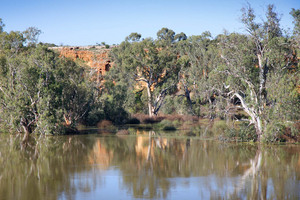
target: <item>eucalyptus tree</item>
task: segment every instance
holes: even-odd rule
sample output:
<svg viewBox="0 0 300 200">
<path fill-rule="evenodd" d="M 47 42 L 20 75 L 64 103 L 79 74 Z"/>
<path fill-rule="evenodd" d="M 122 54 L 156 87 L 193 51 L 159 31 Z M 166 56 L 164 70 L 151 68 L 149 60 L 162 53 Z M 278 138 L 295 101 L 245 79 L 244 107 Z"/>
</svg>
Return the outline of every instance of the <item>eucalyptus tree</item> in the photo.
<svg viewBox="0 0 300 200">
<path fill-rule="evenodd" d="M 194 114 L 200 115 L 200 105 L 208 103 L 212 105 L 211 98 L 216 91 L 211 83 L 213 76 L 209 75 L 213 68 L 215 67 L 217 58 L 215 42 L 211 39 L 211 35 L 209 32 L 205 32 L 200 35 L 194 36 L 190 36 L 187 40 L 178 42 L 177 45 L 177 51 L 180 56 L 177 62 L 181 65 L 180 72 L 180 84 L 184 92 L 184 96 L 185 96 L 190 108 L 191 113 Z"/>
<path fill-rule="evenodd" d="M 63 58 L 59 58 L 57 54 L 43 46 L 39 46 L 36 48 L 32 48 L 17 54 L 1 54 L 0 69 L 0 83 L 1 125 L 14 132 L 24 132 L 24 141 L 30 133 L 53 134 L 63 134 L 67 127 L 75 127 L 77 122 L 88 112 L 92 102 L 92 94 L 88 90 L 89 87 L 85 80 L 84 71 L 80 66 L 69 60 Z"/>
<path fill-rule="evenodd" d="M 224 63 L 219 65 L 218 72 L 224 75 L 223 89 L 227 91 L 227 95 L 232 98 L 234 97 L 238 98 L 244 111 L 250 116 L 250 121 L 255 127 L 259 139 L 266 130 L 269 120 L 267 116 L 267 110 L 277 101 L 281 99 L 272 99 L 268 98 L 268 87 L 270 81 L 274 82 L 279 81 L 283 78 L 280 74 L 283 74 L 291 63 L 285 61 L 286 56 L 292 52 L 287 38 L 283 37 L 279 22 L 280 22 L 278 15 L 274 10 L 274 6 L 269 4 L 266 14 L 266 21 L 258 24 L 255 20 L 255 15 L 253 10 L 250 6 L 242 9 L 242 20 L 248 34 L 244 35 L 234 33 L 221 35 L 218 37 L 219 41 L 220 56 Z M 276 75 L 280 75 L 275 80 Z"/>
<path fill-rule="evenodd" d="M 134 90 L 138 90 L 140 91 L 146 89 L 148 112 L 149 116 L 157 115 L 164 102 L 166 95 L 175 91 L 178 80 L 178 66 L 176 63 L 177 56 L 173 50 L 172 43 L 174 40 L 175 33 L 169 29 L 164 28 L 157 33 L 158 37 L 156 41 L 151 38 L 147 38 L 140 41 L 140 34 L 132 34 L 123 42 L 117 47 L 112 50 L 112 55 L 114 62 L 114 69 L 111 70 L 109 74 L 116 80 L 120 82 L 124 82 Z"/>
<path fill-rule="evenodd" d="M 174 41 L 178 42 L 187 40 L 188 37 L 187 37 L 185 33 L 181 32 L 181 33 L 175 35 L 174 37 Z"/>
<path fill-rule="evenodd" d="M 24 133 L 24 141 L 31 133 L 48 134 L 63 134 L 68 129 L 74 130 L 77 123 L 87 115 L 94 103 L 94 98 L 92 89 L 93 85 L 90 81 L 85 69 L 73 61 L 63 58 L 43 45 L 36 45 L 38 36 L 42 32 L 36 28 L 32 27 L 23 32 L 15 31 L 0 33 L 0 118 L 1 128 L 7 131 Z"/>
<path fill-rule="evenodd" d="M 12 31 L 8 33 L 4 31 L 5 32 L 0 33 L 0 48 L 2 52 L 4 51 L 10 53 L 18 53 L 24 46 L 24 44 L 26 40 L 24 37 L 23 33 L 19 31 Z"/>
<path fill-rule="evenodd" d="M 294 25 L 293 34 L 293 39 L 295 46 L 296 50 L 297 48 L 298 54 L 299 56 L 300 48 L 300 9 L 294 9 L 294 7 L 290 13 L 292 16 L 294 20 L 293 21 Z"/>
<path fill-rule="evenodd" d="M 293 24 L 294 22 L 294 35 L 300 35 L 300 9 L 294 9 L 294 7 L 290 13 L 294 19 Z"/>
<path fill-rule="evenodd" d="M 24 36 L 26 40 L 28 46 L 36 45 L 37 44 L 39 35 L 42 33 L 38 28 L 34 27 L 30 27 L 26 29 L 23 33 Z"/>
<path fill-rule="evenodd" d="M 170 45 L 174 42 L 175 36 L 175 32 L 172 30 L 167 28 L 163 28 L 157 32 L 157 42 L 160 42 L 160 45 L 165 45 L 163 46 L 167 45 L 166 46 Z"/>
<path fill-rule="evenodd" d="M 3 22 L 1 18 L 0 19 L 0 33 L 2 33 L 5 25 Z"/>
</svg>

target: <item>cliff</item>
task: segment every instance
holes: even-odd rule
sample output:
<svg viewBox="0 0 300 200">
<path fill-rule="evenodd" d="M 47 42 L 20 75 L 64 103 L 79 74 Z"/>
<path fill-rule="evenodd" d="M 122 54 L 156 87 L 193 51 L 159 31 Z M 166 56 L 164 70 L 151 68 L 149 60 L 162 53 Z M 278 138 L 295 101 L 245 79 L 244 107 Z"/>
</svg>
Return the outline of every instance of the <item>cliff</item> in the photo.
<svg viewBox="0 0 300 200">
<path fill-rule="evenodd" d="M 75 61 L 75 60 L 79 59 L 83 61 L 89 66 L 96 69 L 98 75 L 102 75 L 106 73 L 105 72 L 109 70 L 111 66 L 111 60 L 109 56 L 109 52 L 111 51 L 111 48 L 105 48 L 105 46 L 82 46 L 80 47 L 76 46 L 72 47 L 71 46 L 67 47 L 51 47 L 52 50 L 57 51 L 60 55 L 65 57 L 70 58 Z"/>
</svg>

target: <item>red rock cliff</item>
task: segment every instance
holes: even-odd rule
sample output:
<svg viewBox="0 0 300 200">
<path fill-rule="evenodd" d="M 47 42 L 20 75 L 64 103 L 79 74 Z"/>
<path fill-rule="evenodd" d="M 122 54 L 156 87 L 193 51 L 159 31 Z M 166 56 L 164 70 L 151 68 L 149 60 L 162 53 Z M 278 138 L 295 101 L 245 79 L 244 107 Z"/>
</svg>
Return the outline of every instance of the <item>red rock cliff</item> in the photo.
<svg viewBox="0 0 300 200">
<path fill-rule="evenodd" d="M 111 61 L 109 57 L 109 53 L 111 50 L 111 48 L 104 48 L 104 46 L 85 46 L 83 47 L 52 47 L 53 50 L 58 51 L 60 55 L 65 57 L 70 58 L 75 61 L 75 60 L 79 59 L 85 61 L 86 64 L 92 68 L 96 69 L 99 75 L 101 75 L 105 74 L 105 72 L 109 70 L 111 66 Z"/>
</svg>

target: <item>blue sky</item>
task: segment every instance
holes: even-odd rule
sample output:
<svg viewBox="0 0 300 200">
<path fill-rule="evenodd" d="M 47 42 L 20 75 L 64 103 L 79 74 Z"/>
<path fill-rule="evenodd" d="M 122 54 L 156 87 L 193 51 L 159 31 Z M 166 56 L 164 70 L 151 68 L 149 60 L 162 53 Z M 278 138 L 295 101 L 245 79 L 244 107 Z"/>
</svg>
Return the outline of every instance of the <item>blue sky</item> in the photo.
<svg viewBox="0 0 300 200">
<path fill-rule="evenodd" d="M 123 41 L 126 36 L 133 32 L 141 33 L 143 37 L 156 37 L 156 32 L 164 26 L 173 30 L 177 33 L 183 32 L 189 35 L 198 35 L 205 31 L 210 31 L 214 37 L 223 32 L 224 28 L 230 32 L 243 32 L 243 27 L 239 19 L 241 15 L 240 9 L 246 5 L 247 1 L 241 0 L 149 0 L 38 0 L 0 0 L 0 16 L 5 24 L 5 31 L 18 30 L 22 31 L 31 26 L 34 26 L 42 30 L 42 34 L 39 39 L 44 42 L 67 45 L 92 45 L 103 41 L 109 44 L 117 44 Z M 278 13 L 282 14 L 282 19 L 281 24 L 283 28 L 293 28 L 292 22 L 292 18 L 289 14 L 291 8 L 300 9 L 300 0 L 248 0 L 248 1 L 254 9 L 259 19 L 263 17 L 267 4 L 274 4 Z"/>
</svg>

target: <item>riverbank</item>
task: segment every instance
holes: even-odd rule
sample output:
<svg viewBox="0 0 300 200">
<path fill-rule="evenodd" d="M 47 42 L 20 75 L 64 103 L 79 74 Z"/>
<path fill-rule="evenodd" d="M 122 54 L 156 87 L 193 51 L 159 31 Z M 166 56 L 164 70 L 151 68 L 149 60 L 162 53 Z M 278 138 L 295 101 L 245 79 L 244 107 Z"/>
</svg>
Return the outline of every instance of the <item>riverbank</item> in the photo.
<svg viewBox="0 0 300 200">
<path fill-rule="evenodd" d="M 149 117 L 148 115 L 136 114 L 131 117 L 126 124 L 115 126 L 111 121 L 105 120 L 100 121 L 97 126 L 92 128 L 83 126 L 79 126 L 78 129 L 83 133 L 87 133 L 90 131 L 101 134 L 133 135 L 136 133 L 136 130 L 145 131 L 152 131 L 162 133 L 174 134 L 180 136 L 186 136 L 206 138 L 228 142 L 257 142 L 257 136 L 254 127 L 246 121 L 240 120 L 223 120 L 219 118 L 213 119 L 202 118 L 200 117 L 188 115 L 161 115 L 153 117 Z M 292 134 L 291 130 L 287 128 L 280 134 L 276 135 L 276 137 L 267 137 L 261 142 L 274 143 L 300 143 L 300 134 Z M 300 123 L 295 123 L 295 129 L 300 131 Z"/>
</svg>

